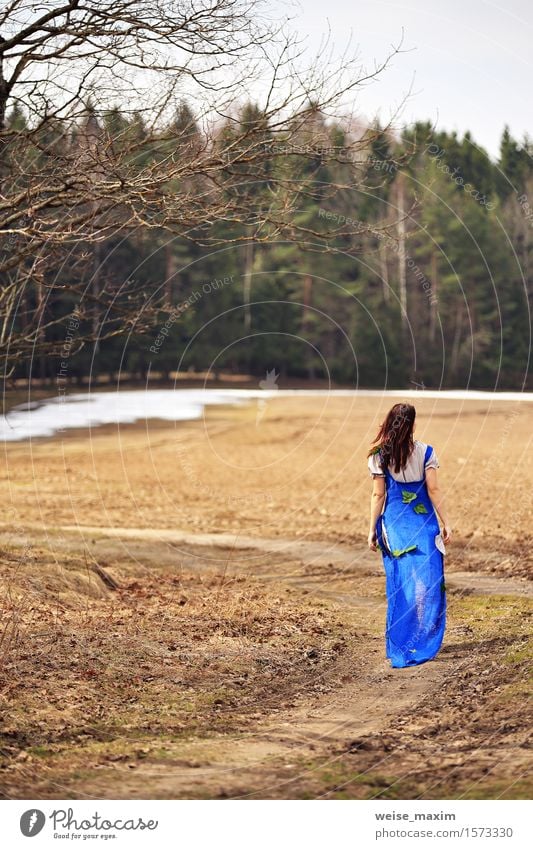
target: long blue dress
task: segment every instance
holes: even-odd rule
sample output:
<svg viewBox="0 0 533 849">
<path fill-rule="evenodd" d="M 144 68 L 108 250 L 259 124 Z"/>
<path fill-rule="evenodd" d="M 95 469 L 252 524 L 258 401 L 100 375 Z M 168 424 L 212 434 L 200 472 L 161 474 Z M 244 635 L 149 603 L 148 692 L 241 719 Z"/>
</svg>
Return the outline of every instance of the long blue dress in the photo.
<svg viewBox="0 0 533 849">
<path fill-rule="evenodd" d="M 386 653 L 393 667 L 398 668 L 422 663 L 435 657 L 442 644 L 446 621 L 446 594 L 444 580 L 444 557 L 437 545 L 441 545 L 438 520 L 427 490 L 425 476 L 421 481 L 407 482 L 396 481 L 387 469 L 385 474 L 386 498 L 384 509 L 376 524 L 377 541 L 381 550 L 386 577 L 387 610 L 385 639 Z M 433 449 L 428 445 L 425 453 L 424 469 Z"/>
</svg>

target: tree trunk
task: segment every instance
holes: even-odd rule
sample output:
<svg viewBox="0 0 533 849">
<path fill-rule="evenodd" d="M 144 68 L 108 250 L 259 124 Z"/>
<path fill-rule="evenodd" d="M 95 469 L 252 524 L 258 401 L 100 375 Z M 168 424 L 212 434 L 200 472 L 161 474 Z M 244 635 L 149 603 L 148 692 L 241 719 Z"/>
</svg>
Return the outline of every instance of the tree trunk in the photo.
<svg viewBox="0 0 533 849">
<path fill-rule="evenodd" d="M 0 53 L 0 189 L 3 185 L 6 177 L 5 162 L 5 155 L 4 151 L 6 146 L 6 139 L 2 136 L 6 127 L 6 119 L 7 103 L 10 92 L 10 87 L 4 76 L 4 56 Z M 4 39 L 0 35 L 0 39 L 3 43 Z"/>
<path fill-rule="evenodd" d="M 388 274 L 387 253 L 387 248 L 384 239 L 379 240 L 378 254 L 380 269 L 380 273 L 382 281 L 383 299 L 385 303 L 388 303 L 390 299 L 390 290 Z"/>
<path fill-rule="evenodd" d="M 101 255 L 101 243 L 97 241 L 93 246 L 93 272 L 91 286 L 91 291 L 94 299 L 92 313 L 92 330 L 95 343 L 94 353 L 97 354 L 99 349 L 98 334 L 99 336 L 99 321 L 100 317 L 98 307 L 98 300 L 100 292 Z"/>
<path fill-rule="evenodd" d="M 245 243 L 244 250 L 244 276 L 243 291 L 244 313 L 244 326 L 245 332 L 250 332 L 251 328 L 251 306 L 250 308 L 252 274 L 254 255 L 254 245 L 251 240 Z"/>
<path fill-rule="evenodd" d="M 308 274 L 304 276 L 303 289 L 303 301 L 301 327 L 302 333 L 305 333 L 308 324 L 309 312 L 310 312 L 309 307 L 311 302 L 312 286 L 312 276 Z"/>
<path fill-rule="evenodd" d="M 165 245 L 165 306 L 171 308 L 173 303 L 174 285 L 174 279 L 176 272 L 176 260 L 174 250 L 173 251 L 174 245 L 172 241 L 168 241 Z"/>
<path fill-rule="evenodd" d="M 431 256 L 431 280 L 430 301 L 429 341 L 433 343 L 435 338 L 437 315 L 438 280 L 437 259 L 436 251 L 434 250 Z"/>
<path fill-rule="evenodd" d="M 451 372 L 452 376 L 456 376 L 458 365 L 458 358 L 461 339 L 464 312 L 463 307 L 459 301 L 456 312 L 455 329 L 450 362 Z"/>
<path fill-rule="evenodd" d="M 42 282 L 39 279 L 36 283 L 36 322 L 39 329 L 38 334 L 37 350 L 40 351 L 45 338 L 45 334 L 42 325 L 44 318 L 44 309 L 45 305 Z M 44 384 L 46 377 L 46 358 L 42 352 L 38 353 L 39 371 L 39 377 Z"/>
<path fill-rule="evenodd" d="M 303 289 L 303 301 L 301 327 L 302 336 L 307 340 L 307 332 L 309 325 L 310 308 L 312 297 L 312 275 L 306 274 L 304 278 Z M 308 364 L 307 369 L 308 373 L 308 377 L 311 381 L 315 378 L 314 361 L 313 363 L 314 354 L 313 350 L 309 346 L 307 355 L 308 359 Z"/>
<path fill-rule="evenodd" d="M 406 331 L 408 326 L 407 297 L 406 260 L 405 235 L 405 222 L 404 218 L 405 208 L 404 185 L 404 177 L 401 171 L 398 175 L 398 196 L 397 201 L 399 221 L 398 222 L 398 235 L 399 239 L 398 262 L 399 284 L 399 295 L 401 310 L 401 319 L 403 331 Z"/>
</svg>

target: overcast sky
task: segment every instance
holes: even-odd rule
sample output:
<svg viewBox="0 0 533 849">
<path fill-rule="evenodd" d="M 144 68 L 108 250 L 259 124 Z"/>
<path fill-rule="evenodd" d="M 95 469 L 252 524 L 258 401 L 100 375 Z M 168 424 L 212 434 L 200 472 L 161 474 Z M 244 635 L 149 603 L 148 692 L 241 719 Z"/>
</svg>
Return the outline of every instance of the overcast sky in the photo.
<svg viewBox="0 0 533 849">
<path fill-rule="evenodd" d="M 404 31 L 404 53 L 394 58 L 392 66 L 383 75 L 380 82 L 368 88 L 357 98 L 361 115 L 367 118 L 379 113 L 387 121 L 412 85 L 413 92 L 402 113 L 405 123 L 418 119 L 436 121 L 441 128 L 463 132 L 469 129 L 477 143 L 486 148 L 492 156 L 497 157 L 500 137 L 505 123 L 509 125 L 513 134 L 521 140 L 526 131 L 533 136 L 533 111 L 531 90 L 533 57 L 533 0 L 404 0 L 301 0 L 291 5 L 291 14 L 295 15 L 293 26 L 301 36 L 307 36 L 309 49 L 316 48 L 329 24 L 336 48 L 340 54 L 350 34 L 360 49 L 361 60 L 368 65 L 385 57 L 392 44 L 398 44 Z"/>
</svg>

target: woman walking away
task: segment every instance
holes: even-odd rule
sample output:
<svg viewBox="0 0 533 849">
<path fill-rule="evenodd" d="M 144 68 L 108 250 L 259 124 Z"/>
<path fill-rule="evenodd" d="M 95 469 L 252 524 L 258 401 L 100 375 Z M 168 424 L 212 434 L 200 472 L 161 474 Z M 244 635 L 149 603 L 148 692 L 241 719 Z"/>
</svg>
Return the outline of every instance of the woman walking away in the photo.
<svg viewBox="0 0 533 849">
<path fill-rule="evenodd" d="M 395 404 L 388 413 L 368 454 L 368 468 L 373 479 L 368 544 L 372 551 L 381 550 L 386 578 L 387 609 L 386 626 L 386 654 L 394 668 L 419 664 L 434 658 L 441 646 L 445 630 L 446 600 L 444 577 L 445 544 L 451 539 L 451 530 L 443 497 L 438 487 L 437 476 L 438 460 L 432 446 L 413 439 L 416 411 L 411 404 Z M 438 515 L 443 525 L 442 535 L 439 531 Z"/>
</svg>

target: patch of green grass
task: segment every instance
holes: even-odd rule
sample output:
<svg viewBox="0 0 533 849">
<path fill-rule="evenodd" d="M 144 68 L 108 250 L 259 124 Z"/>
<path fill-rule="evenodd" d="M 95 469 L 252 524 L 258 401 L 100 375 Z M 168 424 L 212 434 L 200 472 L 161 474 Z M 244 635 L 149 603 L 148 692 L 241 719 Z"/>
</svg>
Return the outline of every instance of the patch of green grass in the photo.
<svg viewBox="0 0 533 849">
<path fill-rule="evenodd" d="M 503 596 L 499 595 L 485 596 L 468 595 L 463 597 L 451 597 L 449 601 L 450 617 L 457 623 L 469 624 L 477 637 L 489 636 L 493 637 L 504 636 L 509 639 L 526 635 L 529 627 L 528 620 L 532 607 L 532 602 L 528 599 L 515 596 Z"/>
<path fill-rule="evenodd" d="M 326 762 L 318 760 L 301 762 L 298 766 L 300 775 L 319 785 L 315 793 L 305 790 L 298 794 L 298 798 L 312 798 L 325 794 L 331 798 L 340 799 L 369 799 L 375 797 L 393 799 L 404 798 L 401 793 L 402 784 L 395 777 L 367 771 L 362 772 L 355 770 L 346 761 Z"/>
<path fill-rule="evenodd" d="M 506 663 L 513 665 L 519 665 L 533 658 L 533 652 L 530 644 L 522 647 L 513 647 L 504 655 L 503 660 Z"/>
<path fill-rule="evenodd" d="M 90 769 L 78 769 L 68 774 L 68 778 L 69 782 L 73 780 L 87 782 L 91 779 L 100 778 L 101 771 L 97 771 Z"/>
<path fill-rule="evenodd" d="M 480 799 L 490 800 L 494 799 L 525 800 L 530 800 L 533 792 L 533 780 L 526 778 L 516 781 L 508 780 L 486 781 L 484 780 L 472 786 L 466 786 L 464 790 L 460 788 L 455 788 L 452 795 L 445 796 L 443 790 L 443 798 Z"/>
<path fill-rule="evenodd" d="M 28 747 L 27 750 L 29 754 L 35 757 L 44 758 L 48 758 L 53 756 L 56 752 L 49 747 L 41 745 L 35 745 L 37 746 Z"/>
<path fill-rule="evenodd" d="M 510 701 L 514 703 L 520 700 L 526 700 L 531 698 L 532 694 L 532 686 L 530 682 L 526 681 L 516 681 L 507 685 L 502 692 L 497 694 L 497 701 L 502 702 L 506 702 Z"/>
<path fill-rule="evenodd" d="M 327 794 L 327 798 L 344 799 L 381 799 L 390 800 L 413 799 L 419 796 L 424 799 L 442 798 L 455 799 L 459 798 L 472 799 L 529 799 L 533 790 L 533 781 L 529 778 L 521 778 L 513 783 L 512 779 L 493 779 L 482 777 L 479 782 L 468 781 L 463 784 L 448 783 L 445 779 L 437 783 L 430 781 L 426 791 L 425 783 L 414 774 L 408 778 L 397 777 L 369 770 L 357 771 L 344 759 L 331 762 L 318 759 L 301 761 L 298 765 L 303 785 L 297 795 L 298 799 L 315 798 Z"/>
</svg>

